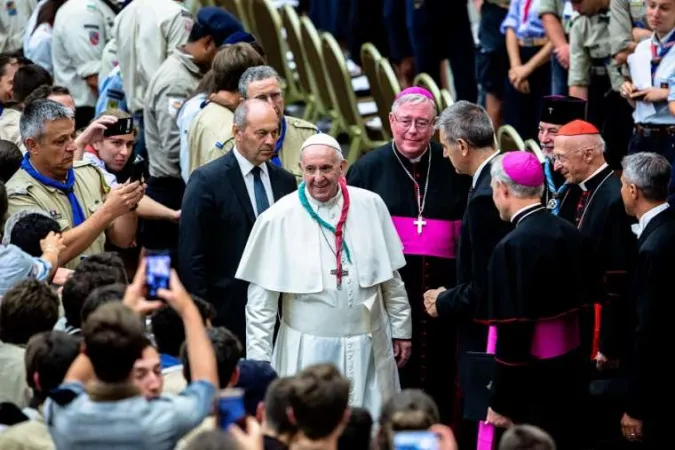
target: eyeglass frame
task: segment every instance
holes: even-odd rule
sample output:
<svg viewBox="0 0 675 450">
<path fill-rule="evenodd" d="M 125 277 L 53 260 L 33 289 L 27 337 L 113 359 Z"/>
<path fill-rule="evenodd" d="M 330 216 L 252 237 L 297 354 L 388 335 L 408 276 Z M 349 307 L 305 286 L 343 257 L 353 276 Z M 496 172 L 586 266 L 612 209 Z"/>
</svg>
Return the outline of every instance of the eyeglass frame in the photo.
<svg viewBox="0 0 675 450">
<path fill-rule="evenodd" d="M 421 131 L 426 131 L 431 127 L 435 126 L 437 120 L 437 116 L 430 120 L 428 124 L 424 125 L 419 124 L 419 121 L 425 121 L 428 119 L 410 118 L 399 118 L 395 113 L 391 112 L 392 116 L 396 122 L 406 129 L 410 129 L 410 127 L 414 124 L 415 128 Z M 410 123 L 406 125 L 404 122 L 407 120 L 410 120 Z"/>
</svg>

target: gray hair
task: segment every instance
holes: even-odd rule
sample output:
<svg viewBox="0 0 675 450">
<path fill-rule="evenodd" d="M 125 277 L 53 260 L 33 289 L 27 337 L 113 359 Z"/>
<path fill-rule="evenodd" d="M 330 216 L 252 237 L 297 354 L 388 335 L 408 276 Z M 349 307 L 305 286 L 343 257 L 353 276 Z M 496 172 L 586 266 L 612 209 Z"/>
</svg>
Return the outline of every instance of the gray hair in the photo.
<svg viewBox="0 0 675 450">
<path fill-rule="evenodd" d="M 672 170 L 672 166 L 664 156 L 651 152 L 641 152 L 624 157 L 622 161 L 623 172 L 622 176 L 628 184 L 634 184 L 641 192 L 645 199 L 652 201 L 661 201 L 665 202 L 668 198 L 668 189 Z"/>
<path fill-rule="evenodd" d="M 281 78 L 275 69 L 270 66 L 262 65 L 248 68 L 242 75 L 238 84 L 238 89 L 241 96 L 245 99 L 247 99 L 247 92 L 249 84 L 253 82 L 274 78 L 281 84 Z"/>
<path fill-rule="evenodd" d="M 44 127 L 46 122 L 64 119 L 74 119 L 74 112 L 69 108 L 57 102 L 47 99 L 40 99 L 27 104 L 21 116 L 19 125 L 21 138 L 24 143 L 28 139 L 40 140 L 44 132 Z"/>
<path fill-rule="evenodd" d="M 541 198 L 544 191 L 544 184 L 534 187 L 525 186 L 515 183 L 509 175 L 504 170 L 503 165 L 503 161 L 505 154 L 501 154 L 492 159 L 491 172 L 492 182 L 499 181 L 505 184 L 513 196 L 519 198 Z"/>
<path fill-rule="evenodd" d="M 464 140 L 472 149 L 494 149 L 495 145 L 494 130 L 493 124 L 485 109 L 479 105 L 471 103 L 467 101 L 458 101 L 444 110 L 437 121 L 436 128 L 444 132 L 447 145 L 456 142 L 460 139 Z"/>
<path fill-rule="evenodd" d="M 504 434 L 500 441 L 498 449 L 503 450 L 531 449 L 544 450 L 556 450 L 556 444 L 549 434 L 540 428 L 530 425 L 516 425 L 509 428 Z"/>
<path fill-rule="evenodd" d="M 414 93 L 412 94 L 407 94 L 400 97 L 395 100 L 392 105 L 391 112 L 395 115 L 399 107 L 405 104 L 415 105 L 427 103 L 433 107 L 433 116 L 436 117 L 437 113 L 436 102 L 423 95 Z"/>
</svg>

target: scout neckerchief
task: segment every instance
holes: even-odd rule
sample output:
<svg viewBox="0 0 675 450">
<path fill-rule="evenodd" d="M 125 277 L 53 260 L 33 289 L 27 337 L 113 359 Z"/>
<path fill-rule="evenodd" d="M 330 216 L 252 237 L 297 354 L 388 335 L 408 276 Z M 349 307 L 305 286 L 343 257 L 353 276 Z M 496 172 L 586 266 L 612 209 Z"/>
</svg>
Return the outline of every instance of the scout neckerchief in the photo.
<svg viewBox="0 0 675 450">
<path fill-rule="evenodd" d="M 68 170 L 65 183 L 58 182 L 39 173 L 31 164 L 29 160 L 30 155 L 27 151 L 21 164 L 21 168 L 25 170 L 29 175 L 37 181 L 46 186 L 54 188 L 59 190 L 66 194 L 72 210 L 73 218 L 73 227 L 76 227 L 85 221 L 85 217 L 78 200 L 74 192 L 75 176 L 75 172 L 73 168 Z"/>
<path fill-rule="evenodd" d="M 675 44 L 675 30 L 671 30 L 670 35 L 666 41 L 660 43 L 660 50 L 658 50 L 659 45 L 654 42 L 655 34 L 650 43 L 652 57 L 651 62 L 651 69 L 652 81 L 654 80 L 655 74 L 663 58 Z"/>
<path fill-rule="evenodd" d="M 282 116 L 280 123 L 280 127 L 279 136 L 277 141 L 275 145 L 274 152 L 273 156 L 271 160 L 272 163 L 279 167 L 283 167 L 279 155 L 283 146 L 285 138 L 287 126 L 285 117 Z"/>
<path fill-rule="evenodd" d="M 567 190 L 568 186 L 567 182 L 564 182 L 560 187 L 556 189 L 552 173 L 551 166 L 551 162 L 549 158 L 546 158 L 544 166 L 547 187 L 548 191 L 552 193 L 553 197 L 547 202 L 547 207 L 554 215 L 558 215 L 560 208 L 561 203 L 560 196 Z"/>
<path fill-rule="evenodd" d="M 339 290 L 341 285 L 343 273 L 342 268 L 342 255 L 343 247 L 347 260 L 351 263 L 350 251 L 344 238 L 343 230 L 347 217 L 350 204 L 350 199 L 345 178 L 340 176 L 339 184 L 343 197 L 343 204 L 341 214 L 337 224 L 335 227 L 324 221 L 313 209 L 309 203 L 306 194 L 304 181 L 298 186 L 298 191 L 300 202 L 304 208 L 309 214 L 319 225 L 335 234 L 335 247 L 336 267 L 335 274 L 337 278 L 337 285 Z"/>
</svg>

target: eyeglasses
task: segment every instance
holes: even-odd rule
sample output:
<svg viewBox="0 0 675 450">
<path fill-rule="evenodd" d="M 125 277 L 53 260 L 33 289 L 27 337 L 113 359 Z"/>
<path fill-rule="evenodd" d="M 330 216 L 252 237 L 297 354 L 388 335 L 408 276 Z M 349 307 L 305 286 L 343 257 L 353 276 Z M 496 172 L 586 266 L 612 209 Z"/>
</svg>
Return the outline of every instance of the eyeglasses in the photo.
<svg viewBox="0 0 675 450">
<path fill-rule="evenodd" d="M 404 128 L 408 129 L 414 124 L 416 129 L 423 131 L 427 130 L 427 129 L 435 124 L 436 118 L 431 120 L 425 119 L 415 119 L 408 117 L 399 118 L 394 114 L 392 114 L 396 122 L 400 124 Z"/>
<path fill-rule="evenodd" d="M 569 157 L 574 154 L 591 150 L 602 147 L 602 145 L 598 145 L 596 146 L 576 149 L 571 151 L 569 151 L 565 154 L 553 154 L 551 158 L 553 163 L 558 162 L 563 163 L 569 160 Z"/>
</svg>

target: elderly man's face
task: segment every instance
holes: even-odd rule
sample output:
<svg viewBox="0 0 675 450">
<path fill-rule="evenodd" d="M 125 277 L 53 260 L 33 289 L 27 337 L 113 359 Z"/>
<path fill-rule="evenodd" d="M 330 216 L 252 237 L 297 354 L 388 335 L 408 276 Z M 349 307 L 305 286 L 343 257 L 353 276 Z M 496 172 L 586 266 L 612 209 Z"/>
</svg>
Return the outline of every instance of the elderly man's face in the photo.
<svg viewBox="0 0 675 450">
<path fill-rule="evenodd" d="M 279 83 L 275 78 L 271 78 L 252 82 L 248 85 L 247 92 L 247 98 L 250 99 L 255 98 L 269 103 L 274 108 L 278 121 L 283 117 L 284 103 L 283 92 Z"/>
<path fill-rule="evenodd" d="M 247 126 L 243 129 L 239 129 L 235 126 L 234 131 L 236 146 L 241 154 L 254 165 L 258 165 L 267 161 L 273 156 L 275 146 L 278 136 L 278 119 L 273 108 L 269 105 L 257 102 L 249 107 L 247 118 Z"/>
<path fill-rule="evenodd" d="M 421 155 L 427 148 L 434 133 L 434 108 L 430 101 L 426 101 L 422 103 L 403 103 L 397 109 L 396 113 L 390 112 L 389 119 L 395 145 L 400 152 L 409 159 L 415 158 Z"/>
<path fill-rule="evenodd" d="M 35 165 L 49 173 L 47 175 L 55 177 L 60 181 L 65 180 L 68 171 L 73 167 L 74 155 L 76 148 L 74 137 L 75 129 L 73 120 L 65 118 L 51 121 L 46 121 L 43 126 L 43 135 L 37 140 L 31 138 L 26 140 L 26 146 Z"/>
<path fill-rule="evenodd" d="M 448 142 L 448 138 L 441 128 L 439 136 L 443 146 L 443 153 L 444 157 L 448 158 L 458 174 L 468 174 L 467 160 L 462 156 L 459 143 L 455 142 Z"/>
<path fill-rule="evenodd" d="M 578 184 L 584 181 L 588 176 L 588 163 L 586 159 L 589 153 L 593 149 L 588 146 L 578 137 L 559 137 L 555 139 L 553 153 L 554 169 L 563 175 L 567 183 L 574 184 Z"/>
<path fill-rule="evenodd" d="M 161 394 L 163 389 L 163 379 L 161 371 L 160 357 L 156 349 L 151 346 L 147 346 L 144 350 L 140 359 L 136 360 L 132 369 L 134 383 L 146 399 L 158 398 Z"/>
<path fill-rule="evenodd" d="M 334 197 L 337 193 L 338 184 L 340 177 L 344 175 L 344 170 L 346 165 L 346 161 L 340 159 L 333 148 L 323 145 L 314 145 L 304 149 L 300 163 L 303 174 L 303 178 L 306 184 L 309 194 L 316 200 L 324 203 Z"/>
<path fill-rule="evenodd" d="M 546 157 L 550 158 L 553 156 L 554 140 L 557 135 L 560 128 L 560 125 L 553 124 L 545 122 L 540 122 L 538 134 L 538 138 L 541 148 L 544 153 Z"/>
</svg>

